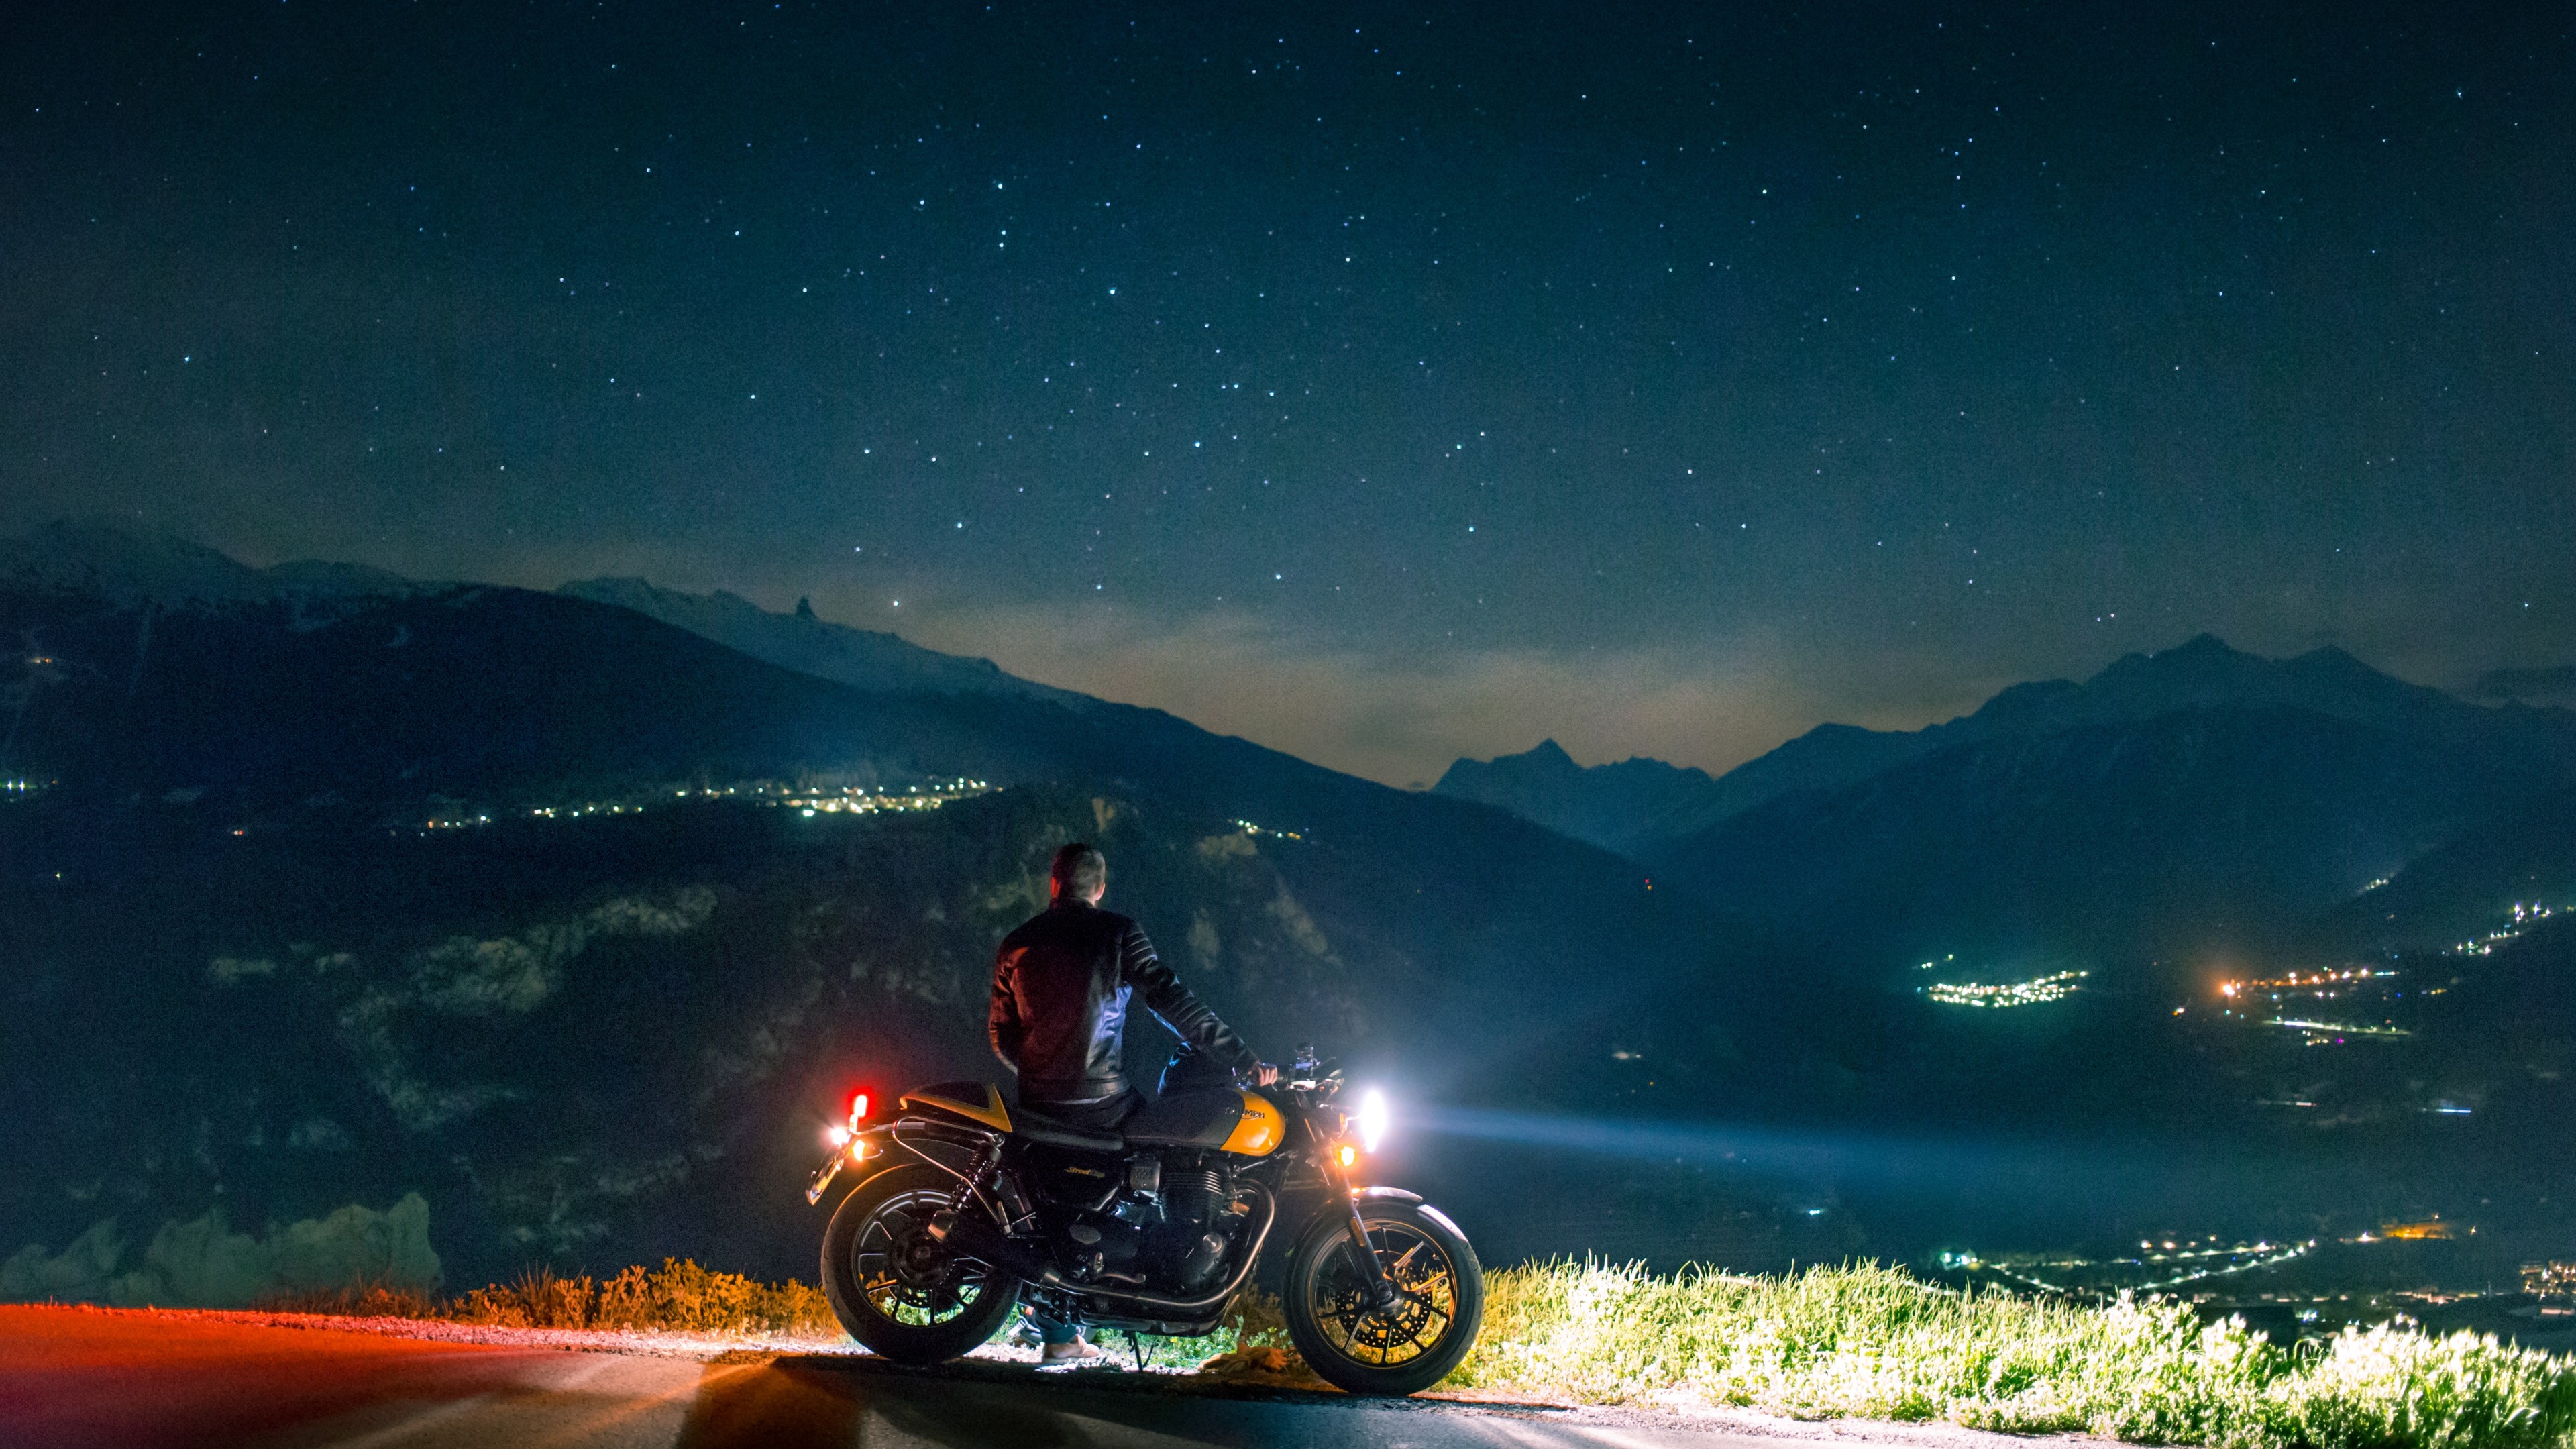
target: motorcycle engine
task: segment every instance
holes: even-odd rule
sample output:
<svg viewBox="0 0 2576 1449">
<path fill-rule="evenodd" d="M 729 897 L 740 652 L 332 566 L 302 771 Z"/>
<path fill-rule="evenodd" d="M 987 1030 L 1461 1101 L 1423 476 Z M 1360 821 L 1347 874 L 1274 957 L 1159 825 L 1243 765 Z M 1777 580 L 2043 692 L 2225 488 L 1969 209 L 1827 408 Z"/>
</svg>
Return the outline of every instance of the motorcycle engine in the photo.
<svg viewBox="0 0 2576 1449">
<path fill-rule="evenodd" d="M 1182 1291 L 1196 1291 L 1211 1285 L 1238 1226 L 1231 1215 L 1234 1193 L 1229 1173 L 1196 1155 L 1180 1161 L 1166 1161 L 1161 1174 L 1166 1218 L 1156 1237 L 1158 1268 Z"/>
</svg>

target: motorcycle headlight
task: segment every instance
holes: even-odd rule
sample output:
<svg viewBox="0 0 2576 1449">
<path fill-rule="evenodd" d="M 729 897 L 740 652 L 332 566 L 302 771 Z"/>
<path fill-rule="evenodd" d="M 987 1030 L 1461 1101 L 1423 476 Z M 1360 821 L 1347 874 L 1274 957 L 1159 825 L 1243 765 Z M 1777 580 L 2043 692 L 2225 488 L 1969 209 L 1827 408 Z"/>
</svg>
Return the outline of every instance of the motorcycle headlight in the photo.
<svg viewBox="0 0 2576 1449">
<path fill-rule="evenodd" d="M 1386 1101 L 1379 1091 L 1371 1089 L 1363 1095 L 1358 1116 L 1358 1123 L 1363 1149 L 1371 1153 L 1378 1151 L 1389 1125 L 1389 1114 Z"/>
</svg>

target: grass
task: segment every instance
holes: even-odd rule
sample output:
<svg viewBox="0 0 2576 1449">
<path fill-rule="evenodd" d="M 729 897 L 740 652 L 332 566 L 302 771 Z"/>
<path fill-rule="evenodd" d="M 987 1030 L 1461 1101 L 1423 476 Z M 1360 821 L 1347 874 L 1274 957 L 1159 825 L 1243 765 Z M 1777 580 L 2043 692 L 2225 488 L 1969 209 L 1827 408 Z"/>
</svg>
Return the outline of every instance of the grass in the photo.
<svg viewBox="0 0 2576 1449">
<path fill-rule="evenodd" d="M 1987 1292 L 1957 1293 L 1875 1265 L 1820 1268 L 1789 1276 L 1748 1278 L 1693 1271 L 1662 1278 L 1636 1269 L 1561 1262 L 1491 1272 L 1481 1343 L 1445 1387 L 1532 1392 L 1607 1404 L 1675 1396 L 1805 1418 L 1850 1416 L 1905 1421 L 1937 1420 L 2018 1433 L 2082 1431 L 2143 1444 L 2205 1444 L 2230 1449 L 2563 1449 L 2576 1443 L 2576 1362 L 2461 1333 L 2441 1339 L 2404 1326 L 2347 1331 L 2321 1344 L 2275 1344 L 2236 1321 L 2205 1325 L 2183 1304 L 2168 1299 L 2090 1307 Z"/>
</svg>

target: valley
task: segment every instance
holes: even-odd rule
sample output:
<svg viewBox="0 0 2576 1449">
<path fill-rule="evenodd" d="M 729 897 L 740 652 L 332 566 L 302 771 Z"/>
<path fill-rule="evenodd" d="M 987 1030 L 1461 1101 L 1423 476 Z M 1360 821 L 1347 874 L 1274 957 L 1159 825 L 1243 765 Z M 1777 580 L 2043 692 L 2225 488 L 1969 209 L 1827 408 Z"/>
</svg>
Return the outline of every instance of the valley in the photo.
<svg viewBox="0 0 2576 1449">
<path fill-rule="evenodd" d="M 1055 695 L 816 620 L 627 589 L 616 597 L 733 637 L 755 655 L 596 597 L 377 582 L 323 594 L 197 559 L 188 576 L 230 581 L 177 600 L 129 550 L 65 575 L 59 547 L 0 591 L 0 623 L 31 646 L 9 666 L 0 849 L 10 1091 L 27 1109 L 0 1204 L 21 1251 L 0 1290 L 109 1300 L 277 1257 L 296 1231 L 417 1199 L 446 1282 L 488 1281 L 535 1260 L 596 1272 L 669 1253 L 785 1277 L 811 1252 L 801 1179 L 845 1091 L 994 1071 L 980 1029 L 991 942 L 1041 901 L 1046 854 L 1078 837 L 1111 853 L 1115 894 L 1192 984 L 1270 1055 L 1315 1040 L 1407 1105 L 1384 1168 L 1451 1201 L 1496 1262 L 1579 1254 L 1759 1270 L 1858 1257 L 2049 1276 L 2172 1237 L 2248 1284 L 2286 1270 L 2273 1251 L 2436 1217 L 2477 1228 L 2467 1256 L 2385 1291 L 2458 1293 L 2576 1250 L 2576 1186 L 2551 1142 L 2570 1112 L 2576 966 L 2563 713 L 2449 704 L 2334 659 L 2275 666 L 2203 641 L 2078 686 L 2027 686 L 1924 738 L 1812 737 L 1745 767 L 1765 791 L 1712 822 L 1641 796 L 1690 774 L 1619 767 L 1610 800 L 1692 828 L 1679 836 L 1576 840 L 1546 825 L 1594 775 L 1551 763 L 1554 805 L 1385 789 L 1144 711 Z M 1145 1030 L 1130 1069 L 1149 1077 L 1162 1050 Z"/>
</svg>

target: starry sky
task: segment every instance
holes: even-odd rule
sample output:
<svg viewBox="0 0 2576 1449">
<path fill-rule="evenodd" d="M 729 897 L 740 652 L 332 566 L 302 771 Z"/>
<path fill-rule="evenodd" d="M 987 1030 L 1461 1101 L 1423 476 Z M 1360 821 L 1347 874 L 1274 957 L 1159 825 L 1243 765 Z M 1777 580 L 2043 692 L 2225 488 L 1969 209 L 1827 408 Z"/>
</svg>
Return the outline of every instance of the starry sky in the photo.
<svg viewBox="0 0 2576 1449">
<path fill-rule="evenodd" d="M 2564 6 L 1357 6 L 267 3 L 19 15 L 0 74 L 0 532 L 75 515 L 182 533 L 258 564 L 308 556 L 539 587 L 608 572 L 790 605 L 1197 721 L 1400 785 L 1553 734 L 1586 763 L 1640 753 L 1722 769 L 1826 718 L 1909 728 L 1961 711 L 2013 679 L 2075 673 L 2206 630 L 2270 654 L 2335 643 L 2407 677 L 2455 688 L 2499 667 L 2547 677 L 2576 656 L 2576 23 Z"/>
</svg>

